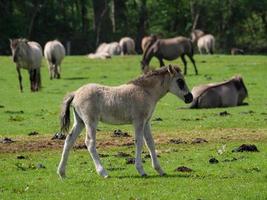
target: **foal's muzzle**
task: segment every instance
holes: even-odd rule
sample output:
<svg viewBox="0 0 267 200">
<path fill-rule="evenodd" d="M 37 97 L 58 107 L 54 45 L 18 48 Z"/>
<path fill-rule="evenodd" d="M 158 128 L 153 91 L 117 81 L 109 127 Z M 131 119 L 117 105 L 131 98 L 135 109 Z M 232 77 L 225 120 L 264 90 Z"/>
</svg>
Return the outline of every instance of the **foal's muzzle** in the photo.
<svg viewBox="0 0 267 200">
<path fill-rule="evenodd" d="M 193 100 L 193 95 L 189 92 L 188 94 L 184 95 L 184 99 L 185 103 L 191 103 Z"/>
</svg>

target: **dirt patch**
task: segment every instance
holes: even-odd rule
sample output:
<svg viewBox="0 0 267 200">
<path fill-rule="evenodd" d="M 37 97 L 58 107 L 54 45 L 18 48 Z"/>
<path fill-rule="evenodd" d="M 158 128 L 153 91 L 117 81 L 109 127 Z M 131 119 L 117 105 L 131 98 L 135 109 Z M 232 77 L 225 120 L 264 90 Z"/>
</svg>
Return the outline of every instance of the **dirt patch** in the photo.
<svg viewBox="0 0 267 200">
<path fill-rule="evenodd" d="M 211 158 L 209 161 L 210 164 L 216 164 L 220 162 L 215 158 Z"/>
<path fill-rule="evenodd" d="M 0 140 L 1 143 L 6 144 L 14 143 L 15 141 L 10 138 L 5 137 L 5 138 Z"/>
<path fill-rule="evenodd" d="M 196 138 L 192 140 L 192 144 L 196 144 L 205 143 L 209 142 L 205 139 L 203 138 Z"/>
<path fill-rule="evenodd" d="M 163 121 L 163 119 L 159 117 L 152 120 L 153 121 Z"/>
<path fill-rule="evenodd" d="M 259 151 L 256 146 L 257 145 L 251 144 L 253 145 L 249 144 L 242 144 L 241 146 L 232 150 L 232 152 L 245 152 L 243 151 L 252 152 L 259 152 Z"/>
<path fill-rule="evenodd" d="M 63 134 L 58 132 L 59 133 L 57 133 L 50 139 L 55 140 L 65 140 L 66 138 L 67 137 Z"/>
<path fill-rule="evenodd" d="M 121 131 L 120 129 L 116 129 L 116 131 L 115 129 L 112 135 L 112 137 L 130 137 L 130 135 L 126 132 Z"/>
<path fill-rule="evenodd" d="M 229 112 L 225 111 L 221 112 L 220 111 L 219 116 L 227 116 L 231 115 Z"/>
<path fill-rule="evenodd" d="M 181 167 L 177 167 L 175 170 L 175 171 L 184 172 L 192 172 L 193 170 L 192 169 L 185 166 L 179 166 Z"/>
<path fill-rule="evenodd" d="M 180 138 L 178 139 L 173 139 L 169 140 L 169 143 L 174 144 L 186 144 L 188 143 Z"/>
<path fill-rule="evenodd" d="M 188 142 L 187 146 L 195 144 L 202 142 L 196 142 L 200 139 L 197 138 L 202 138 L 204 143 L 207 143 L 204 141 L 209 141 L 210 143 L 215 142 L 240 141 L 244 141 L 258 142 L 267 141 L 266 133 L 266 129 L 258 130 L 255 133 L 254 130 L 248 129 L 238 129 L 235 128 L 231 129 L 212 129 L 208 131 L 204 130 L 178 131 L 173 133 L 171 132 L 167 134 L 158 132 L 154 133 L 153 137 L 157 145 L 162 144 L 169 144 L 170 140 L 177 137 L 183 138 L 184 141 L 195 141 L 194 143 Z M 11 139 L 14 143 L 3 143 L 0 138 L 0 153 L 10 153 L 31 151 L 55 150 L 62 149 L 64 144 L 64 140 L 51 140 L 51 136 L 44 136 L 40 134 L 33 137 L 25 136 L 27 137 L 18 136 Z M 134 137 L 111 137 L 110 133 L 106 132 L 102 132 L 98 134 L 97 143 L 97 148 L 123 147 L 128 147 L 132 149 L 134 145 Z M 85 149 L 84 141 L 84 137 L 81 135 L 75 143 L 76 149 Z M 162 153 L 166 153 L 171 150 L 165 149 Z"/>
<path fill-rule="evenodd" d="M 36 131 L 31 131 L 33 132 L 28 133 L 28 136 L 34 136 L 40 134 Z"/>
<path fill-rule="evenodd" d="M 123 152 L 116 152 L 118 153 L 114 156 L 119 157 L 131 157 L 131 155 L 127 153 Z"/>
</svg>

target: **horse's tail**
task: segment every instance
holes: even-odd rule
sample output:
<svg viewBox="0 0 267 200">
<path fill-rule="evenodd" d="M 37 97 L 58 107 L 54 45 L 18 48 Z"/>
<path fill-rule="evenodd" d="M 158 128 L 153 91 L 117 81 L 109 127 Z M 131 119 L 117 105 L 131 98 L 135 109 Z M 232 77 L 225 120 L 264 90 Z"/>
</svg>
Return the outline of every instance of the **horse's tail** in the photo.
<svg viewBox="0 0 267 200">
<path fill-rule="evenodd" d="M 56 60 L 57 60 L 54 54 L 52 52 L 51 57 L 51 61 L 53 65 L 56 65 Z"/>
<path fill-rule="evenodd" d="M 61 110 L 60 119 L 60 126 L 61 126 L 60 128 L 62 133 L 68 133 L 69 128 L 70 124 L 70 108 L 71 102 L 72 102 L 75 95 L 75 93 L 73 92 L 65 96 L 63 102 Z"/>
</svg>

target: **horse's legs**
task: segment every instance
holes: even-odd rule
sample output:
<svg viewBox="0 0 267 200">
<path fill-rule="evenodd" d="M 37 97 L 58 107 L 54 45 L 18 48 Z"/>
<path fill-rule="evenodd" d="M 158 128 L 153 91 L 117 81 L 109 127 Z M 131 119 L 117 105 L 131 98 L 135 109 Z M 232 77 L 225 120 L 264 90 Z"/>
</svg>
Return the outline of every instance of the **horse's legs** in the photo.
<svg viewBox="0 0 267 200">
<path fill-rule="evenodd" d="M 181 55 L 181 58 L 184 65 L 184 75 L 188 74 L 187 73 L 187 63 L 185 58 L 185 54 Z"/>
<path fill-rule="evenodd" d="M 194 56 L 189 55 L 191 56 L 188 56 L 193 64 L 195 70 L 195 74 L 198 75 L 198 71 L 196 65 L 195 66 L 195 61 L 193 57 Z"/>
<path fill-rule="evenodd" d="M 90 154 L 93 160 L 97 173 L 103 177 L 106 178 L 108 177 L 108 175 L 106 171 L 102 165 L 100 161 L 100 159 L 96 149 L 96 134 L 97 122 L 88 122 L 90 123 L 85 123 L 86 127 L 86 136 L 85 143 Z"/>
<path fill-rule="evenodd" d="M 149 123 L 146 123 L 144 130 L 144 138 L 147 146 L 150 153 L 151 158 L 152 162 L 152 166 L 161 176 L 165 174 L 161 167 L 160 166 L 159 162 L 158 161 L 155 149 L 155 146 L 153 138 L 151 134 L 150 125 Z"/>
<path fill-rule="evenodd" d="M 157 57 L 160 63 L 160 67 L 163 67 L 165 65 L 162 58 L 161 57 Z"/>
<path fill-rule="evenodd" d="M 54 79 L 53 78 L 53 64 L 51 63 L 49 63 L 49 68 L 50 80 Z"/>
<path fill-rule="evenodd" d="M 40 90 L 41 88 L 41 75 L 40 68 L 36 69 L 36 86 L 37 90 Z"/>
<path fill-rule="evenodd" d="M 16 70 L 17 68 L 18 77 L 19 81 L 20 91 L 23 92 L 22 80 L 21 71 L 20 73 L 20 69 L 17 65 Z"/>
<path fill-rule="evenodd" d="M 57 79 L 60 79 L 60 72 L 61 70 L 60 65 L 57 65 Z"/>
<path fill-rule="evenodd" d="M 142 158 L 141 156 L 143 144 L 144 140 L 143 141 L 144 133 L 144 124 L 143 122 L 139 122 L 134 124 L 135 130 L 135 139 L 136 151 L 135 162 L 135 166 L 138 172 L 141 176 L 146 176 L 146 174 L 143 168 L 142 163 Z"/>
<path fill-rule="evenodd" d="M 35 90 L 35 70 L 34 69 L 30 69 L 28 70 L 30 79 L 31 91 L 34 92 Z"/>
<path fill-rule="evenodd" d="M 60 177 L 63 178 L 65 177 L 65 170 L 69 154 L 70 150 L 78 136 L 81 132 L 84 127 L 84 124 L 80 118 L 74 110 L 74 122 L 73 127 L 70 134 L 67 137 L 65 141 L 63 150 L 60 163 L 59 164 L 57 172 Z"/>
</svg>

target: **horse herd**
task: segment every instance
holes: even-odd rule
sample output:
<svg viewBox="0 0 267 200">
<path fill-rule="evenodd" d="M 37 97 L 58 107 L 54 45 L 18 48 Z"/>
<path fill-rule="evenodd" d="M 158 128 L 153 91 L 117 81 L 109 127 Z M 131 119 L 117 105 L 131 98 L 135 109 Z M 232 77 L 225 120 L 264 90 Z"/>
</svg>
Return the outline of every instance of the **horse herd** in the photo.
<svg viewBox="0 0 267 200">
<path fill-rule="evenodd" d="M 61 133 L 68 134 L 64 146 L 57 172 L 60 177 L 65 177 L 65 171 L 70 150 L 78 136 L 85 127 L 86 133 L 85 143 L 94 163 L 97 173 L 103 177 L 108 177 L 108 174 L 102 165 L 96 149 L 96 134 L 97 126 L 99 121 L 111 124 L 133 124 L 135 132 L 135 143 L 136 147 L 135 162 L 135 166 L 138 172 L 142 176 L 147 176 L 143 168 L 141 155 L 144 142 L 147 146 L 151 157 L 152 166 L 157 172 L 161 176 L 165 174 L 159 163 L 155 150 L 154 140 L 151 133 L 150 122 L 152 115 L 158 101 L 169 92 L 175 95 L 193 108 L 205 108 L 234 106 L 241 105 L 248 94 L 243 80 L 241 76 L 236 76 L 226 81 L 219 83 L 213 83 L 197 86 L 190 91 L 186 83 L 181 69 L 177 66 L 165 65 L 162 59 L 171 60 L 181 57 L 184 64 L 184 75 L 187 75 L 187 64 L 184 56 L 188 56 L 193 64 L 195 70 L 195 74 L 199 74 L 193 56 L 193 42 L 196 42 L 200 52 L 203 53 L 204 49 L 208 53 L 212 54 L 214 50 L 215 38 L 211 35 L 206 35 L 202 32 L 196 31 L 192 33 L 192 40 L 182 36 L 173 38 L 161 39 L 154 35 L 143 38 L 142 44 L 143 54 L 141 64 L 141 68 L 145 74 L 134 80 L 120 86 L 112 87 L 96 84 L 87 84 L 65 96 L 62 106 L 60 115 Z M 10 40 L 10 44 L 13 60 L 16 64 L 21 92 L 23 91 L 20 69 L 23 68 L 28 70 L 31 83 L 31 90 L 34 92 L 40 90 L 41 84 L 41 76 L 40 71 L 42 56 L 42 48 L 38 43 L 21 39 Z M 94 54 L 89 54 L 88 58 L 106 58 L 116 55 L 135 54 L 135 44 L 133 39 L 127 37 L 120 39 L 120 42 L 104 43 L 99 46 Z M 65 50 L 63 45 L 57 40 L 46 42 L 44 50 L 44 55 L 47 60 L 49 68 L 50 79 L 60 79 L 60 66 L 65 54 Z M 149 63 L 154 56 L 159 60 L 161 68 L 153 71 L 149 69 Z M 70 123 L 70 106 L 73 106 L 74 120 L 72 128 L 68 135 Z"/>
<path fill-rule="evenodd" d="M 34 92 L 40 90 L 41 86 L 41 75 L 40 71 L 42 59 L 42 46 L 38 43 L 33 41 L 29 41 L 25 39 L 10 39 L 10 46 L 12 53 L 13 60 L 16 64 L 16 69 L 17 69 L 20 88 L 21 92 L 23 91 L 22 80 L 20 69 L 22 68 L 28 70 L 30 78 L 31 87 L 31 91 Z M 63 59 L 65 55 L 65 47 L 57 40 L 53 40 L 55 41 L 50 41 L 46 43 L 44 50 L 44 54 L 49 66 L 50 79 L 56 78 L 59 79 L 60 77 L 60 66 Z"/>
</svg>

